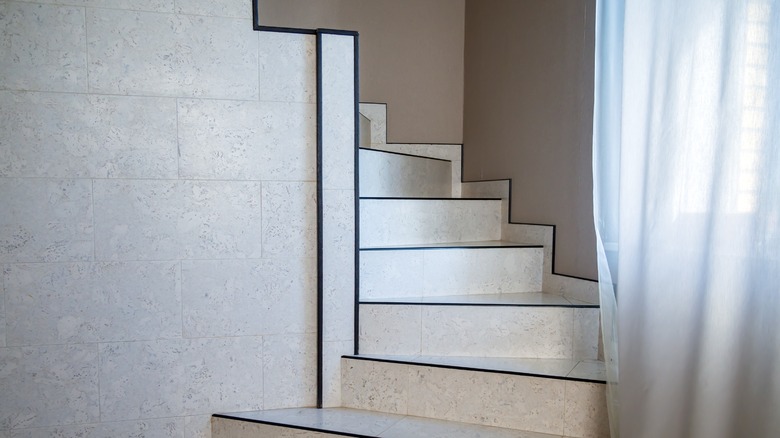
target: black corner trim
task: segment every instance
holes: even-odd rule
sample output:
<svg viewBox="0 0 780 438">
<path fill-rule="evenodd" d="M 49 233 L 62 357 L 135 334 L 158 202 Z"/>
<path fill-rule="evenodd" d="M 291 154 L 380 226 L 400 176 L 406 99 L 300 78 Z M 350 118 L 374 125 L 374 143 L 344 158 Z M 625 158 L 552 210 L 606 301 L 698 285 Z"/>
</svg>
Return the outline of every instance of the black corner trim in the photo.
<svg viewBox="0 0 780 438">
<path fill-rule="evenodd" d="M 342 358 L 348 359 L 407 365 L 416 366 L 423 366 L 437 368 L 482 372 L 498 374 L 504 374 L 542 378 L 600 384 L 606 384 L 606 381 L 591 379 L 587 379 L 563 376 L 558 376 L 524 372 L 501 370 L 490 369 L 453 365 L 408 361 L 402 360 L 386 359 L 357 356 L 344 355 Z"/>
<path fill-rule="evenodd" d="M 399 152 L 394 151 L 390 151 L 379 149 L 368 148 L 364 147 L 358 148 L 362 151 L 366 151 L 373 152 L 389 154 L 405 156 L 423 159 L 433 160 L 447 162 L 451 163 L 451 160 L 444 159 L 431 157 Z"/>
<path fill-rule="evenodd" d="M 322 99 L 323 95 L 322 73 L 323 69 L 322 62 L 322 36 L 318 33 L 316 37 L 316 92 L 317 96 L 316 117 L 317 134 L 316 147 L 317 164 L 316 173 L 317 246 L 317 368 L 316 372 L 317 380 L 316 406 L 321 409 L 323 405 L 323 387 L 324 323 L 324 312 L 323 255 L 324 251 L 323 244 L 323 222 L 324 218 L 323 205 L 323 109 Z"/>
<path fill-rule="evenodd" d="M 240 421 L 279 427 L 292 428 L 292 429 L 309 431 L 326 433 L 335 435 L 360 438 L 372 438 L 371 436 L 365 435 L 355 434 L 319 428 L 289 424 L 271 421 L 246 418 L 224 414 L 213 414 L 212 417 L 227 419 L 236 421 Z"/>
<path fill-rule="evenodd" d="M 360 230 L 359 165 L 360 154 L 359 149 L 360 140 L 359 131 L 360 127 L 359 106 L 360 85 L 359 64 L 359 37 L 356 33 L 354 40 L 354 122 L 354 190 L 354 216 L 355 220 L 354 227 L 354 291 L 353 354 L 359 354 L 359 304 L 360 296 L 359 292 L 360 278 Z"/>
</svg>

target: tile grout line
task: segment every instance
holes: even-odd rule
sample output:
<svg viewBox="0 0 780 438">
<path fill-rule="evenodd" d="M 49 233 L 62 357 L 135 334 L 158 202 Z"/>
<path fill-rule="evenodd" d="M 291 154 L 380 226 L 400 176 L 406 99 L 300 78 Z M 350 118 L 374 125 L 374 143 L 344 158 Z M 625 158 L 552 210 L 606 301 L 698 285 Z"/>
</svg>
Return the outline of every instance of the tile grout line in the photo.
<svg viewBox="0 0 780 438">
<path fill-rule="evenodd" d="M 89 67 L 90 63 L 89 54 L 89 28 L 87 15 L 87 7 L 85 6 L 81 9 L 83 9 L 84 25 L 85 47 L 85 53 L 84 51 L 85 58 L 85 62 L 86 88 L 85 86 L 87 97 L 90 93 L 90 88 Z"/>
</svg>

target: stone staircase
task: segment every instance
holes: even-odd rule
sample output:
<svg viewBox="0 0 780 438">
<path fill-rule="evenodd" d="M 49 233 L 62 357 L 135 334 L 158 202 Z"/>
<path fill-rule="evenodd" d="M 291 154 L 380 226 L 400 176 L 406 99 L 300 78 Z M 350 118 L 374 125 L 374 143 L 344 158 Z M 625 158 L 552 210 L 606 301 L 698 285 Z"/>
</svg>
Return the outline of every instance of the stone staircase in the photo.
<svg viewBox="0 0 780 438">
<path fill-rule="evenodd" d="M 552 271 L 552 227 L 508 223 L 509 181 L 461 183 L 460 145 L 387 144 L 385 105 L 360 104 L 365 128 L 370 130 L 359 153 L 360 212 L 359 354 L 343 356 L 341 374 L 342 407 L 325 409 L 304 408 L 214 415 L 212 425 L 214 438 L 359 436 L 363 437 L 608 437 L 604 364 L 600 361 L 597 286 L 593 282 L 555 275 Z"/>
</svg>

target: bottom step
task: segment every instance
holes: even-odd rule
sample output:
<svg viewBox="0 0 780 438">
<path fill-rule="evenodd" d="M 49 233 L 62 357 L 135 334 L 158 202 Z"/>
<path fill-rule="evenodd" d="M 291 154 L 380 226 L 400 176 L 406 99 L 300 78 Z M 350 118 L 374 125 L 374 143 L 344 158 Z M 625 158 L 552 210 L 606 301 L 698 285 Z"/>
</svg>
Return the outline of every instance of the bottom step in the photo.
<svg viewBox="0 0 780 438">
<path fill-rule="evenodd" d="M 286 409 L 224 414 L 217 414 L 212 417 L 212 438 L 252 438 L 269 437 L 288 438 L 341 437 L 345 436 L 358 437 L 409 438 L 414 437 L 447 438 L 555 438 L 559 436 L 517 430 L 416 417 L 342 408 L 317 409 L 313 408 Z"/>
</svg>

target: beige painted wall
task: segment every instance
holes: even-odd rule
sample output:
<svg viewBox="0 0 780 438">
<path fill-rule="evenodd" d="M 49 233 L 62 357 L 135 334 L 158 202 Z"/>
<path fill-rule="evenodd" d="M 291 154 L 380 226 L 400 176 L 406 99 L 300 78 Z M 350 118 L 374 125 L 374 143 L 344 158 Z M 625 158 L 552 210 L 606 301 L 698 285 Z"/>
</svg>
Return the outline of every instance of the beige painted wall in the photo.
<svg viewBox="0 0 780 438">
<path fill-rule="evenodd" d="M 259 20 L 261 25 L 306 28 L 329 28 L 355 30 L 360 33 L 360 82 L 361 102 L 384 102 L 388 104 L 388 142 L 421 142 L 462 143 L 465 0 L 393 0 L 389 1 L 341 0 L 259 0 Z"/>
<path fill-rule="evenodd" d="M 597 275 L 593 226 L 591 153 L 593 92 L 594 18 L 595 0 L 467 0 L 466 7 L 464 130 L 464 178 L 468 180 L 502 178 L 513 178 L 512 217 L 514 221 L 557 224 L 556 272 L 595 279 Z"/>
</svg>

